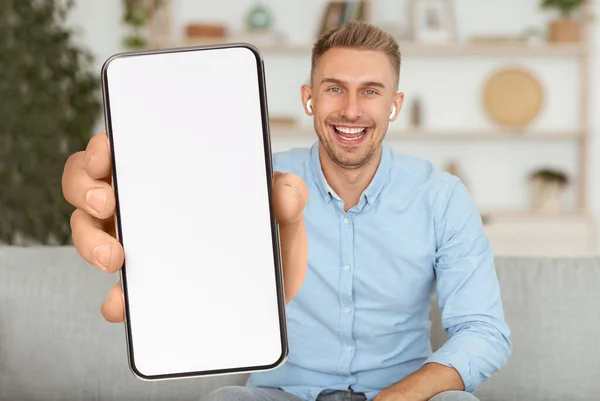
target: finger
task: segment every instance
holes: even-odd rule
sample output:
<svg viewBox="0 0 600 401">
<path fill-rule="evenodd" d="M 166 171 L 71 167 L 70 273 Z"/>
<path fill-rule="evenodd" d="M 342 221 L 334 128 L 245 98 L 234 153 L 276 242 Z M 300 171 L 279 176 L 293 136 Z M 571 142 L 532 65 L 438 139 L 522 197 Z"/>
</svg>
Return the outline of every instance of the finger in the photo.
<svg viewBox="0 0 600 401">
<path fill-rule="evenodd" d="M 308 191 L 302 179 L 296 175 L 289 173 L 285 173 L 275 172 L 273 191 L 275 218 L 280 225 L 292 224 L 299 220 L 301 216 L 308 199 Z"/>
<path fill-rule="evenodd" d="M 110 184 L 111 168 L 111 158 L 109 142 L 105 131 L 102 131 L 91 138 L 85 151 L 85 168 L 88 174 L 91 178 L 104 181 Z"/>
<path fill-rule="evenodd" d="M 101 307 L 101 313 L 106 320 L 113 323 L 119 323 L 124 321 L 125 316 L 124 299 L 122 294 L 120 281 L 113 286 L 114 287 L 110 290 L 107 298 Z"/>
<path fill-rule="evenodd" d="M 89 176 L 85 167 L 85 161 L 86 153 L 82 151 L 74 154 L 69 157 L 65 165 L 62 180 L 63 195 L 68 202 L 75 207 L 84 211 L 100 219 L 105 219 L 113 215 L 115 210 L 115 199 L 113 190 L 109 183 Z"/>
<path fill-rule="evenodd" d="M 110 234 L 111 231 L 112 219 L 101 221 L 91 216 L 80 209 L 76 209 L 71 216 L 71 227 L 74 246 L 83 259 L 102 270 L 106 272 L 111 273 L 121 269 L 124 261 L 124 254 L 122 246 L 115 237 Z"/>
</svg>

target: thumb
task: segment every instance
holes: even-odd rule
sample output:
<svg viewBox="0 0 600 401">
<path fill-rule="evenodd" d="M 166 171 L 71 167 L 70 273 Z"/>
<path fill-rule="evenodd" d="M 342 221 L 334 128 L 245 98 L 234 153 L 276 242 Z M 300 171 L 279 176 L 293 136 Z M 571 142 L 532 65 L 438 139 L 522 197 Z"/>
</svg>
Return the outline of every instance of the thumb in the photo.
<svg viewBox="0 0 600 401">
<path fill-rule="evenodd" d="M 296 175 L 291 173 L 287 173 L 275 172 L 273 190 L 274 206 L 275 218 L 279 225 L 285 225 L 292 224 L 298 221 L 301 217 L 308 199 L 308 190 L 302 179 Z"/>
</svg>

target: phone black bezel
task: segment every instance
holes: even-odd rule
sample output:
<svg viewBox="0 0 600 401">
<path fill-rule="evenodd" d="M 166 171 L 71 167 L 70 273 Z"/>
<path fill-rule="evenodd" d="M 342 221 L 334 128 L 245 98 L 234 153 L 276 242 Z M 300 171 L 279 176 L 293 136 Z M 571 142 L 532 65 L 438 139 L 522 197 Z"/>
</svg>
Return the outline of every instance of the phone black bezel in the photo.
<svg viewBox="0 0 600 401">
<path fill-rule="evenodd" d="M 264 60 L 258 48 L 250 43 L 240 42 L 148 50 L 142 50 L 118 53 L 108 58 L 104 63 L 101 69 L 101 82 L 106 133 L 110 144 L 112 168 L 112 181 L 116 204 L 115 211 L 115 223 L 119 241 L 123 246 L 123 238 L 121 224 L 116 160 L 115 156 L 110 108 L 110 98 L 108 88 L 108 68 L 111 62 L 119 58 L 130 57 L 150 56 L 159 54 L 217 50 L 243 47 L 251 51 L 256 59 L 263 133 L 263 141 L 271 226 L 273 252 L 279 315 L 280 336 L 282 348 L 282 352 L 279 358 L 271 365 L 235 367 L 222 369 L 175 373 L 171 374 L 149 375 L 144 374 L 136 367 L 130 327 L 129 305 L 125 262 L 120 270 L 121 286 L 124 295 L 126 343 L 129 367 L 133 374 L 142 380 L 149 381 L 247 373 L 269 370 L 276 368 L 281 365 L 287 360 L 289 353 L 289 347 L 286 322 L 286 307 L 281 254 L 279 229 L 275 217 L 273 198 L 273 188 L 274 172 L 270 133 Z"/>
</svg>

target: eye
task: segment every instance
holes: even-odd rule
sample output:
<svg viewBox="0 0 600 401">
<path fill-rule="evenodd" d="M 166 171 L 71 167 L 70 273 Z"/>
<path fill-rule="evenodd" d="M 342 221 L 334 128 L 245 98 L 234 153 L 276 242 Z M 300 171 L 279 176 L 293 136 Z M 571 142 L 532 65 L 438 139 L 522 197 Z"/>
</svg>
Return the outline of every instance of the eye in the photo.
<svg viewBox="0 0 600 401">
<path fill-rule="evenodd" d="M 367 91 L 366 89 L 366 94 L 369 95 L 375 95 L 376 93 L 376 91 L 369 89 Z"/>
<path fill-rule="evenodd" d="M 328 90 L 334 92 L 341 91 L 341 89 L 337 87 L 333 87 Z"/>
</svg>

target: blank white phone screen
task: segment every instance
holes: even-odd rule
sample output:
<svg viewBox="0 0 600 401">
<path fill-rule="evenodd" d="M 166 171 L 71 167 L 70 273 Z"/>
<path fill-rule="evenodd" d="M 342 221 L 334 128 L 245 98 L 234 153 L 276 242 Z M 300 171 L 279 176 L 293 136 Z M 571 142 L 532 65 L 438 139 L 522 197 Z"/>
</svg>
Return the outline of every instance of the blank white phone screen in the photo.
<svg viewBox="0 0 600 401">
<path fill-rule="evenodd" d="M 260 82 L 262 61 L 250 48 L 233 46 L 219 49 L 204 49 L 117 56 L 108 60 L 103 69 L 107 122 L 111 134 L 119 224 L 125 253 L 124 279 L 127 307 L 128 348 L 131 367 L 135 374 L 145 379 L 177 377 L 271 369 L 285 360 L 287 349 L 278 269 L 277 232 L 271 215 L 268 182 L 270 175 L 270 146 L 265 136 Z"/>
</svg>

